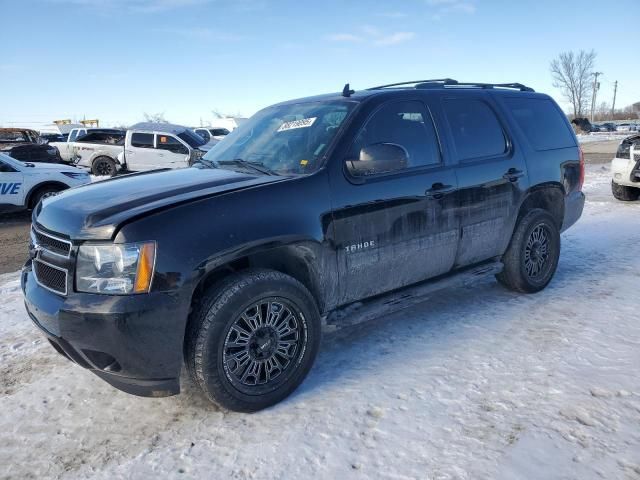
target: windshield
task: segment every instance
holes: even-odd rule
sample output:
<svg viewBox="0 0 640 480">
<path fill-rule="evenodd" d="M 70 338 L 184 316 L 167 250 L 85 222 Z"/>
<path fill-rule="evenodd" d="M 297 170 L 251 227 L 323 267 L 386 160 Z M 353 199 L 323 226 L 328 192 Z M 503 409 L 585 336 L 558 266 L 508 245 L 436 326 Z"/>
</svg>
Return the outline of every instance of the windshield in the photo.
<svg viewBox="0 0 640 480">
<path fill-rule="evenodd" d="M 199 147 L 206 144 L 203 138 L 192 130 L 186 130 L 177 135 L 180 139 L 187 143 L 190 147 L 195 148 Z"/>
<path fill-rule="evenodd" d="M 224 162 L 241 161 L 260 164 L 276 174 L 310 174 L 321 166 L 322 158 L 338 130 L 356 103 L 347 101 L 317 102 L 284 105 L 269 107 L 259 112 L 228 135 L 205 155 L 204 159 L 214 163 L 217 167 L 226 166 Z"/>
<path fill-rule="evenodd" d="M 0 142 L 13 143 L 35 142 L 34 136 L 31 133 L 27 131 L 10 130 L 8 131 L 0 131 Z"/>
</svg>

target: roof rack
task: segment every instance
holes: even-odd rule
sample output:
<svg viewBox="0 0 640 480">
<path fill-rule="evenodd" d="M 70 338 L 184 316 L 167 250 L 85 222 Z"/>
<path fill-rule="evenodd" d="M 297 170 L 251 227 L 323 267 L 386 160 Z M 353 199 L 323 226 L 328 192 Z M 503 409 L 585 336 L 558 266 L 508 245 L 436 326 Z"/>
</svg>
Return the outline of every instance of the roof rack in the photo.
<svg viewBox="0 0 640 480">
<path fill-rule="evenodd" d="M 456 80 L 448 78 L 442 79 L 421 80 L 417 81 L 403 82 L 373 87 L 366 90 L 372 90 L 383 89 L 393 87 L 412 85 L 417 89 L 444 88 L 468 87 L 486 89 L 500 88 L 505 89 L 513 89 L 530 92 L 535 92 L 532 88 L 526 86 L 520 83 L 502 83 L 498 84 L 473 82 L 459 82 Z"/>
</svg>

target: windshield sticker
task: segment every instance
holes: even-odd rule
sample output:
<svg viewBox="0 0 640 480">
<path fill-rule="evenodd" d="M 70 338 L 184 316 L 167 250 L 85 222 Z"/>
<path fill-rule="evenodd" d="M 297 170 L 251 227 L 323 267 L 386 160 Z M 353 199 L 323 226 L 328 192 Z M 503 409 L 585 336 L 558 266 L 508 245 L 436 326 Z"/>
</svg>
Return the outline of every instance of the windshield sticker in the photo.
<svg viewBox="0 0 640 480">
<path fill-rule="evenodd" d="M 277 132 L 280 132 L 294 129 L 305 128 L 309 127 L 313 125 L 317 118 L 318 117 L 312 117 L 310 118 L 305 118 L 298 120 L 283 123 L 278 129 Z"/>
</svg>

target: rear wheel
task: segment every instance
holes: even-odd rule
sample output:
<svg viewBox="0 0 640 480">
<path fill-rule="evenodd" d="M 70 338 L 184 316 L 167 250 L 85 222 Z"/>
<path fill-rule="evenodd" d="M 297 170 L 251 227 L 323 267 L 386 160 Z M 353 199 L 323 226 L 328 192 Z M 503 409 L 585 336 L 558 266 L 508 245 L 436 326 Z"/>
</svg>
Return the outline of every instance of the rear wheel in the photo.
<svg viewBox="0 0 640 480">
<path fill-rule="evenodd" d="M 98 157 L 93 161 L 92 166 L 92 173 L 97 176 L 107 176 L 111 177 L 115 176 L 117 170 L 115 161 L 108 157 Z"/>
<path fill-rule="evenodd" d="M 640 188 L 629 187 L 620 185 L 612 181 L 612 191 L 613 195 L 617 200 L 622 201 L 636 201 L 640 196 Z"/>
<path fill-rule="evenodd" d="M 545 209 L 534 209 L 527 213 L 518 223 L 507 251 L 503 257 L 504 270 L 496 276 L 497 280 L 506 287 L 512 290 L 525 293 L 532 293 L 542 290 L 551 280 L 557 268 L 560 251 L 560 236 L 558 227 L 554 219 Z"/>
<path fill-rule="evenodd" d="M 295 279 L 279 272 L 264 270 L 255 270 L 234 275 L 209 290 L 191 318 L 185 345 L 185 360 L 191 375 L 210 400 L 229 410 L 248 412 L 264 409 L 284 399 L 296 389 L 311 368 L 319 347 L 321 332 L 319 314 L 313 298 L 306 288 Z"/>
</svg>

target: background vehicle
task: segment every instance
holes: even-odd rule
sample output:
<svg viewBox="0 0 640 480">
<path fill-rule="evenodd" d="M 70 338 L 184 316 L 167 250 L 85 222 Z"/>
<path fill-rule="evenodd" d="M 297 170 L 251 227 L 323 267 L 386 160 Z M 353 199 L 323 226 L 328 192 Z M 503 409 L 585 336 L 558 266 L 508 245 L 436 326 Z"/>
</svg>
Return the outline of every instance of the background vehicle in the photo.
<svg viewBox="0 0 640 480">
<path fill-rule="evenodd" d="M 204 156 L 197 168 L 132 175 L 73 190 L 45 201 L 32 218 L 40 238 L 21 276 L 27 311 L 57 350 L 116 387 L 130 393 L 155 397 L 179 393 L 179 374 L 184 362 L 196 383 L 212 401 L 235 411 L 256 411 L 284 399 L 303 381 L 318 351 L 321 324 L 370 318 L 419 301 L 435 290 L 490 275 L 515 292 L 538 292 L 549 284 L 558 265 L 561 233 L 577 221 L 583 210 L 584 159 L 567 118 L 552 99 L 520 84 L 461 83 L 448 79 L 386 85 L 355 93 L 346 86 L 342 93 L 285 102 L 260 111 Z M 144 143 L 148 149 L 158 144 L 155 132 Z M 78 312 L 92 312 L 90 324 Z"/>
<path fill-rule="evenodd" d="M 92 128 L 83 127 L 81 128 L 74 128 L 70 130 L 65 140 L 61 141 L 49 142 L 49 145 L 58 148 L 59 154 L 63 161 L 68 162 L 73 162 L 74 151 L 73 149 L 76 139 L 86 134 L 87 132 L 92 130 Z"/>
<path fill-rule="evenodd" d="M 187 127 L 172 124 L 143 122 L 131 126 L 126 133 L 124 151 L 118 155 L 117 161 L 121 167 L 131 171 L 145 171 L 163 168 L 182 168 L 190 166 L 200 159 L 209 148 L 203 138 Z"/>
<path fill-rule="evenodd" d="M 68 188 L 85 184 L 90 182 L 90 177 L 86 172 L 71 166 L 59 164 L 22 162 L 0 153 L 0 212 L 34 208 L 40 200 Z"/>
<path fill-rule="evenodd" d="M 620 144 L 611 165 L 612 175 L 612 192 L 615 198 L 622 201 L 634 201 L 640 199 L 640 135 L 633 135 L 623 140 Z"/>
<path fill-rule="evenodd" d="M 195 132 L 202 137 L 204 141 L 212 146 L 217 143 L 230 133 L 229 129 L 223 128 L 199 127 L 194 129 Z"/>
<path fill-rule="evenodd" d="M 54 142 L 65 142 L 66 140 L 66 136 L 62 134 L 54 133 L 42 133 L 41 132 L 40 137 L 43 141 L 47 143 Z"/>
<path fill-rule="evenodd" d="M 126 130 L 110 129 L 96 129 L 89 130 L 86 134 L 78 136 L 76 140 L 71 147 L 72 154 L 71 159 L 74 164 L 89 168 L 94 175 L 105 176 L 105 175 L 112 176 L 117 172 L 118 156 L 123 152 Z"/>
<path fill-rule="evenodd" d="M 615 124 L 610 122 L 607 122 L 600 125 L 602 131 L 613 132 L 617 130 L 617 128 Z"/>
<path fill-rule="evenodd" d="M 0 128 L 0 152 L 10 156 L 18 160 L 28 162 L 55 163 L 60 163 L 62 160 L 57 149 L 54 146 L 48 145 L 40 137 L 36 131 L 28 129 L 12 128 Z"/>
</svg>

